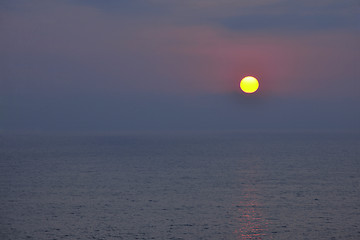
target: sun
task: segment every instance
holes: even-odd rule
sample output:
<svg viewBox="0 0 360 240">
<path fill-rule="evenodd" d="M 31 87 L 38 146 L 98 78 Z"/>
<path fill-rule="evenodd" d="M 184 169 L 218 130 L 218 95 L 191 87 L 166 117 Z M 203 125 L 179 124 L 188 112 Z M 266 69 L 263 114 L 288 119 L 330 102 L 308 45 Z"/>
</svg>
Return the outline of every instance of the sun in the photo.
<svg viewBox="0 0 360 240">
<path fill-rule="evenodd" d="M 248 93 L 253 93 L 257 91 L 259 87 L 259 83 L 257 79 L 255 77 L 249 76 L 245 76 L 240 82 L 240 87 L 243 92 Z"/>
</svg>

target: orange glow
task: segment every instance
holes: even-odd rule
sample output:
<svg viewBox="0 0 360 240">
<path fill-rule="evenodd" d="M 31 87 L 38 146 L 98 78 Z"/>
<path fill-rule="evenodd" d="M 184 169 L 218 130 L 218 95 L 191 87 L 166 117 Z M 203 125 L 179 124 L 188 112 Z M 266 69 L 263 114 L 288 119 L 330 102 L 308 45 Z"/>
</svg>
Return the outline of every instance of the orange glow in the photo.
<svg viewBox="0 0 360 240">
<path fill-rule="evenodd" d="M 246 93 L 253 93 L 257 91 L 259 87 L 259 83 L 257 79 L 254 77 L 250 76 L 246 76 L 241 80 L 240 85 L 241 90 Z"/>
</svg>

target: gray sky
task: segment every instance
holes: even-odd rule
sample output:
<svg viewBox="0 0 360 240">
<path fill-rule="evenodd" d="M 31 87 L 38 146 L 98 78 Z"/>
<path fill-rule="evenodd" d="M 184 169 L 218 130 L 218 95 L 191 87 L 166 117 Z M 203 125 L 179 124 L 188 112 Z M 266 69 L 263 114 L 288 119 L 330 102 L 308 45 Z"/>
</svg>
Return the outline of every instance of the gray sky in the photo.
<svg viewBox="0 0 360 240">
<path fill-rule="evenodd" d="M 277 129 L 312 129 L 360 130 L 360 48 L 360 4 L 356 1 L 287 1 L 277 0 L 257 1 L 207 0 L 189 1 L 160 0 L 106 1 L 86 0 L 66 1 L 37 1 L 14 0 L 0 3 L 0 131 L 99 131 L 216 130 Z M 247 75 L 253 75 L 260 80 L 260 90 L 254 95 L 242 94 L 238 87 L 240 79 Z"/>
</svg>

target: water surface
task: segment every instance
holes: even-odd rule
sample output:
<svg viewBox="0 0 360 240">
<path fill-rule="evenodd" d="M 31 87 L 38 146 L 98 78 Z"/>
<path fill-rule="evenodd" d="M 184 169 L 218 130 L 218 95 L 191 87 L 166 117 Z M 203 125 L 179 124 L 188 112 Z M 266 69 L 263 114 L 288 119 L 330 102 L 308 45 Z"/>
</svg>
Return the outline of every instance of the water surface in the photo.
<svg viewBox="0 0 360 240">
<path fill-rule="evenodd" d="M 355 134 L 335 133 L 258 133 L 243 132 L 220 134 L 133 134 L 78 136 L 22 135 L 0 135 L 0 192 L 0 239 L 7 239 L 296 239 L 360 239 L 360 136 Z"/>
</svg>

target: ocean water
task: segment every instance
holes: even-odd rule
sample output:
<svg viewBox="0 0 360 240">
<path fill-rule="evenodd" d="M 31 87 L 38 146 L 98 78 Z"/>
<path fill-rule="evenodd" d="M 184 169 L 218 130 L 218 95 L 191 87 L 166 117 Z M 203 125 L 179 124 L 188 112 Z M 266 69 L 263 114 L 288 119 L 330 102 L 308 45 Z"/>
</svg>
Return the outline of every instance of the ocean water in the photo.
<svg viewBox="0 0 360 240">
<path fill-rule="evenodd" d="M 237 133 L 195 134 L 137 134 L 62 136 L 36 135 L 0 135 L 0 239 L 144 239 L 303 239 L 315 240 L 360 239 L 360 135 L 347 133 L 281 133 L 241 132 Z"/>
</svg>

